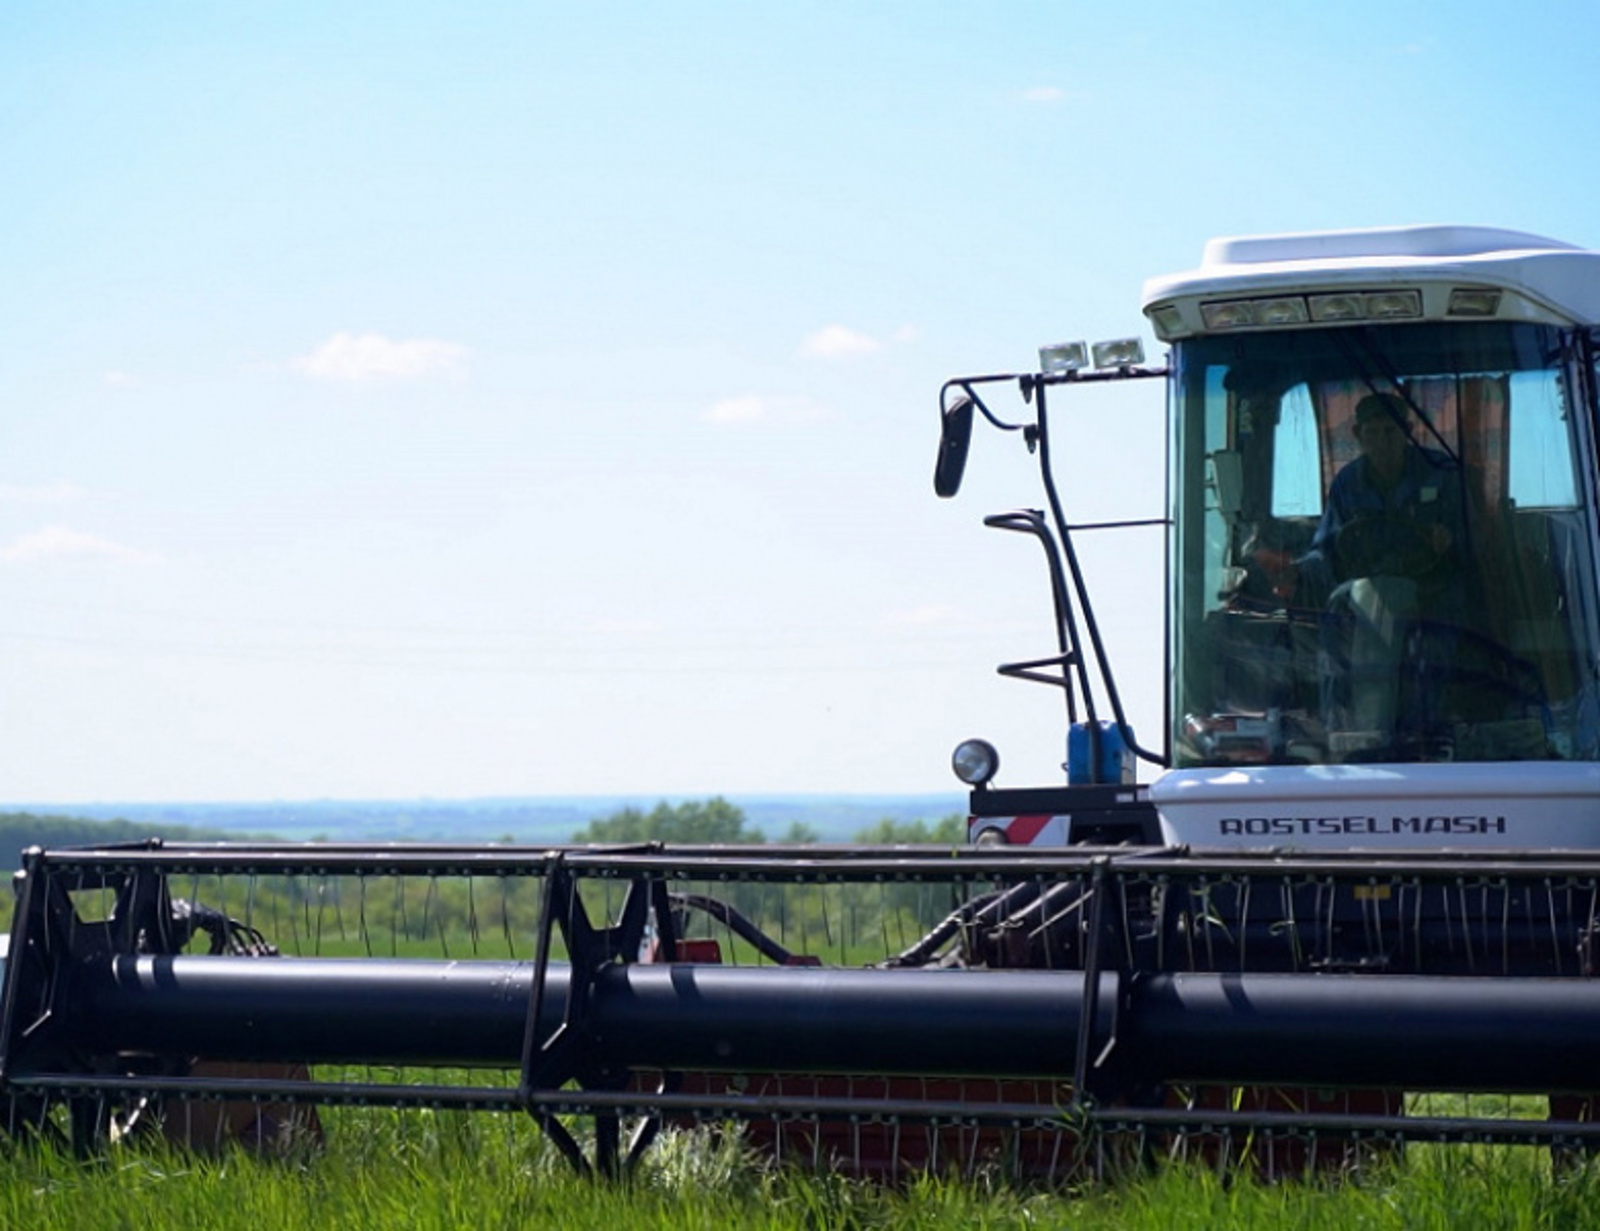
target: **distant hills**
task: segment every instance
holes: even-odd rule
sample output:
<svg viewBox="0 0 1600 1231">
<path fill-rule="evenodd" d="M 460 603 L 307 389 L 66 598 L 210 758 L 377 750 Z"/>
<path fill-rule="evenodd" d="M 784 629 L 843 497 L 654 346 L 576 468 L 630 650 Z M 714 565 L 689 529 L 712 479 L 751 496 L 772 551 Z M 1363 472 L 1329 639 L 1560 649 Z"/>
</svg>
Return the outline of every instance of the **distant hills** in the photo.
<svg viewBox="0 0 1600 1231">
<path fill-rule="evenodd" d="M 0 804 L 0 812 L 35 817 L 127 822 L 109 831 L 89 830 L 69 843 L 130 840 L 150 836 L 211 839 L 271 836 L 291 841 L 322 840 L 357 842 L 410 841 L 564 843 L 590 822 L 629 807 L 649 809 L 662 802 L 674 804 L 706 796 L 509 796 L 463 800 L 309 801 L 154 803 Z M 934 822 L 967 809 L 965 796 L 955 792 L 923 795 L 779 795 L 723 796 L 743 812 L 751 826 L 773 840 L 798 821 L 827 842 L 846 842 L 881 820 Z M 0 840 L 9 848 L 13 831 L 0 826 Z M 0 861 L 13 857 L 14 851 L 0 848 Z"/>
<path fill-rule="evenodd" d="M 147 825 L 118 819 L 98 820 L 41 812 L 0 812 L 0 870 L 21 867 L 21 852 L 31 847 L 57 848 L 88 845 L 103 846 L 139 843 L 157 835 L 169 841 L 210 842 L 256 838 L 262 835 L 185 826 L 163 826 L 158 832 Z"/>
</svg>

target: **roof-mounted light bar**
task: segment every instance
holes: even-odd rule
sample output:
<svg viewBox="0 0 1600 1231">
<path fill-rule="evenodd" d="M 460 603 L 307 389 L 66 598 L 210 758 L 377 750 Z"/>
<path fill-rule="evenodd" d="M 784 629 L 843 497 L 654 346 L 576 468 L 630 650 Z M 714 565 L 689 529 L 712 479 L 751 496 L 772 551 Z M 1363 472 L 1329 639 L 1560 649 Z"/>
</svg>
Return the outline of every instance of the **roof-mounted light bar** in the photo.
<svg viewBox="0 0 1600 1231">
<path fill-rule="evenodd" d="M 1176 304 L 1167 303 L 1155 306 L 1148 310 L 1148 315 L 1158 336 L 1163 339 L 1170 339 L 1184 332 L 1184 314 Z"/>
<path fill-rule="evenodd" d="M 1150 306 L 1148 314 L 1158 336 L 1166 341 L 1195 331 L 1192 314 L 1198 309 L 1202 332 L 1221 332 L 1246 329 L 1292 328 L 1302 326 L 1432 319 L 1492 318 L 1503 315 L 1507 305 L 1506 293 L 1497 287 L 1456 286 L 1447 288 L 1404 287 L 1385 289 L 1339 290 L 1195 301 L 1170 301 Z M 1513 294 L 1508 314 L 1518 315 L 1520 301 Z"/>
<path fill-rule="evenodd" d="M 1095 342 L 1091 348 L 1082 341 L 1039 347 L 1040 370 L 1046 376 L 1061 376 L 1081 371 L 1091 366 L 1097 370 L 1120 370 L 1136 367 L 1144 362 L 1143 342 L 1138 336 Z"/>
<path fill-rule="evenodd" d="M 1447 315 L 1455 317 L 1493 317 L 1498 313 L 1503 293 L 1499 289 L 1489 288 L 1458 287 L 1451 290 L 1448 302 Z"/>
<path fill-rule="evenodd" d="M 1380 292 L 1362 293 L 1340 293 L 1309 296 L 1311 320 L 1321 322 L 1404 319 L 1421 317 L 1423 313 L 1420 290 L 1403 289 Z"/>
<path fill-rule="evenodd" d="M 1207 330 L 1220 331 L 1244 328 L 1278 328 L 1315 323 L 1419 318 L 1423 315 L 1421 293 L 1413 288 L 1375 292 L 1345 292 L 1307 296 L 1293 295 L 1204 302 L 1200 306 L 1201 316 Z"/>
<path fill-rule="evenodd" d="M 1222 330 L 1253 327 L 1282 327 L 1306 323 L 1309 318 L 1306 300 L 1301 296 L 1279 296 L 1204 303 L 1201 306 L 1201 313 L 1207 329 Z"/>
</svg>

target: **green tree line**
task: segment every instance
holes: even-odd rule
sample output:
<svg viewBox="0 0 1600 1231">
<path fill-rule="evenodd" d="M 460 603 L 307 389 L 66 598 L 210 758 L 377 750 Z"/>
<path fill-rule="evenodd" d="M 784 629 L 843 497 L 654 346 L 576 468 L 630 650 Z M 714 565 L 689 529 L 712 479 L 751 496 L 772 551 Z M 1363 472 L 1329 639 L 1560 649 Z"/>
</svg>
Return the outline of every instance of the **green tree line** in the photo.
<svg viewBox="0 0 1600 1231">
<path fill-rule="evenodd" d="M 169 885 L 172 896 L 201 902 L 259 929 L 288 953 L 527 958 L 539 923 L 542 880 L 518 876 L 266 876 L 174 877 Z M 712 885 L 673 885 L 674 889 L 703 893 L 727 901 L 791 950 L 849 964 L 878 959 L 908 944 L 949 911 L 953 903 L 947 886 L 914 884 L 788 884 L 725 882 Z M 592 821 L 573 835 L 576 842 L 621 846 L 657 840 L 671 844 L 764 844 L 765 838 L 736 806 L 719 797 L 704 801 L 660 805 L 648 811 L 629 808 Z M 56 847 L 136 841 L 151 837 L 147 825 L 11 814 L 0 816 L 0 837 L 15 853 L 30 845 Z M 953 815 L 936 822 L 883 820 L 856 835 L 861 843 L 957 845 L 964 839 L 964 819 Z M 583 881 L 579 889 L 592 922 L 615 919 L 626 887 L 616 880 Z M 730 961 L 740 942 L 707 916 L 692 913 L 686 918 L 689 934 L 715 937 Z M 218 840 L 239 835 L 177 827 L 160 831 L 169 840 Z M 803 826 L 791 826 L 779 841 L 804 841 Z"/>
<path fill-rule="evenodd" d="M 9 860 L 12 867 L 20 866 L 21 852 L 32 846 L 48 848 L 118 844 L 144 841 L 156 837 L 175 842 L 250 840 L 236 831 L 172 825 L 153 827 L 149 823 L 120 820 L 97 820 L 22 812 L 0 813 L 0 857 Z"/>
<path fill-rule="evenodd" d="M 593 821 L 573 834 L 573 841 L 580 844 L 631 845 L 655 841 L 671 844 L 765 844 L 765 834 L 750 825 L 743 811 L 720 796 L 704 801 L 688 801 L 673 806 L 663 801 L 649 812 L 630 807 Z M 966 841 L 966 818 L 954 813 L 938 821 L 896 821 L 887 817 L 855 834 L 856 843 L 878 845 L 920 844 L 959 845 Z M 806 823 L 795 821 L 775 840 L 780 845 L 815 843 L 820 836 Z"/>
</svg>

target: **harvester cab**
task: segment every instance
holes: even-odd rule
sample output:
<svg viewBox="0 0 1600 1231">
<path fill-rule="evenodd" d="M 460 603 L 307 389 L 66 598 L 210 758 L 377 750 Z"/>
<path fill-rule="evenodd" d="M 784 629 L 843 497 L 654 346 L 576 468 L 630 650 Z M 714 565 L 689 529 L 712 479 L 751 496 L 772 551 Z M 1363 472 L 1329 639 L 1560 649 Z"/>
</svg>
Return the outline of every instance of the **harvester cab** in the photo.
<svg viewBox="0 0 1600 1231">
<path fill-rule="evenodd" d="M 956 494 L 975 417 L 1019 432 L 1037 453 L 1050 513 L 1006 513 L 988 524 L 1038 535 L 1046 549 L 1058 619 L 1059 653 L 1000 671 L 1065 689 L 1069 723 L 1066 785 L 1027 790 L 992 786 L 998 755 L 984 740 L 962 744 L 953 765 L 972 789 L 970 835 L 981 844 L 1121 843 L 1315 849 L 1370 847 L 1590 848 L 1600 844 L 1600 591 L 1597 581 L 1596 342 L 1600 320 L 1600 254 L 1536 236 L 1484 228 L 1432 226 L 1212 241 L 1198 269 L 1146 283 L 1143 310 L 1169 353 L 1165 364 L 1146 367 L 1135 343 L 1044 347 L 1039 373 L 954 379 L 943 388 L 936 492 Z M 1089 527 L 1069 521 L 1050 471 L 1048 400 L 1089 381 L 1163 379 L 1169 408 L 1165 733 L 1154 751 L 1137 743 L 1107 661 L 1072 538 Z M 1003 384 L 1020 389 L 1026 421 L 1011 424 L 990 406 Z M 1135 757 L 1158 767 L 1148 785 L 1133 782 Z"/>
</svg>

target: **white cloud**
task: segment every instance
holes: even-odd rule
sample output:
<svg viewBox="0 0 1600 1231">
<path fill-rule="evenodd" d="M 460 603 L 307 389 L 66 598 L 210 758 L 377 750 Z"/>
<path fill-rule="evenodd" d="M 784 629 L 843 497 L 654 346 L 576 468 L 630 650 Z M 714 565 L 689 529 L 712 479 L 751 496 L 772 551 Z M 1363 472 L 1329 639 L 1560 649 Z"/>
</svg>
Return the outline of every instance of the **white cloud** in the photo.
<svg viewBox="0 0 1600 1231">
<path fill-rule="evenodd" d="M 764 422 L 802 422 L 826 418 L 827 412 L 825 408 L 803 397 L 749 394 L 726 398 L 714 403 L 702 417 L 707 422 L 728 424 Z"/>
<path fill-rule="evenodd" d="M 800 352 L 802 356 L 828 359 L 853 357 L 876 352 L 882 348 L 882 343 L 878 339 L 837 324 L 831 324 L 809 335 L 801 341 Z"/>
<path fill-rule="evenodd" d="M 140 563 L 152 561 L 153 557 L 110 540 L 55 524 L 23 536 L 0 548 L 0 563 L 19 564 L 58 561 L 105 561 L 123 563 Z"/>
<path fill-rule="evenodd" d="M 57 481 L 52 483 L 32 484 L 14 484 L 0 482 L 0 503 L 23 504 L 63 504 L 82 499 L 86 494 L 82 488 L 64 481 Z"/>
<path fill-rule="evenodd" d="M 102 382 L 108 388 L 126 389 L 139 387 L 140 383 L 139 378 L 129 373 L 118 370 L 113 370 L 103 373 Z"/>
<path fill-rule="evenodd" d="M 757 395 L 749 395 L 723 399 L 714 404 L 704 416 L 707 421 L 725 423 L 749 422 L 761 420 L 766 414 L 766 400 Z"/>
<path fill-rule="evenodd" d="M 387 378 L 415 378 L 453 370 L 467 354 L 466 347 L 437 339 L 393 340 L 376 333 L 357 335 L 341 330 L 311 353 L 291 360 L 289 366 L 313 378 L 356 382 Z"/>
<path fill-rule="evenodd" d="M 907 323 L 895 331 L 891 338 L 897 343 L 908 344 L 916 341 L 919 335 L 917 327 Z"/>
</svg>

